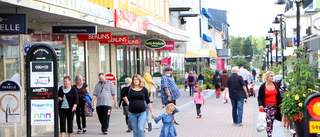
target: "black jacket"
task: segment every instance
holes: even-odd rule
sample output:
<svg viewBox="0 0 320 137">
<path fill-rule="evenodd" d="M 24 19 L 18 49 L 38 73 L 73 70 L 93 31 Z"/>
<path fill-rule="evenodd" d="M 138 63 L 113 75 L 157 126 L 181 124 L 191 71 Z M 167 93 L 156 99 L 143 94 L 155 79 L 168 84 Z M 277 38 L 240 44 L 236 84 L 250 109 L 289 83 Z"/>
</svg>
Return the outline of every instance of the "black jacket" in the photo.
<svg viewBox="0 0 320 137">
<path fill-rule="evenodd" d="M 276 105 L 278 106 L 277 111 L 275 116 L 276 120 L 282 121 L 280 120 L 282 120 L 281 113 L 280 105 L 282 100 L 281 95 L 279 90 L 279 86 L 281 85 L 277 84 L 277 86 L 274 81 L 275 88 L 277 89 L 277 96 L 276 94 L 277 99 L 277 103 Z M 264 106 L 265 96 L 265 84 L 267 83 L 264 83 L 260 86 L 258 95 L 257 100 L 258 98 L 258 105 L 260 106 Z"/>
<path fill-rule="evenodd" d="M 64 87 L 60 87 L 58 93 L 59 93 L 58 96 L 62 98 L 63 98 L 63 97 L 65 94 L 69 105 L 69 109 L 71 110 L 74 104 L 78 104 L 79 100 L 78 99 L 78 94 L 75 88 L 71 86 L 71 90 L 66 94 L 64 93 L 62 89 Z M 62 101 L 59 101 L 59 109 L 61 109 Z"/>
</svg>

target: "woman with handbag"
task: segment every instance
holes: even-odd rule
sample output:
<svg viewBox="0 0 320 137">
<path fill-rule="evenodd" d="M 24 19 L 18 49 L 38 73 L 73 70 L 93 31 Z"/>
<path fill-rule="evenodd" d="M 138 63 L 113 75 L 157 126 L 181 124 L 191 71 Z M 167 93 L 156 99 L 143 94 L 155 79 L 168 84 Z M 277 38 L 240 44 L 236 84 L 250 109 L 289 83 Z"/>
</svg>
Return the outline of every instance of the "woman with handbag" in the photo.
<svg viewBox="0 0 320 137">
<path fill-rule="evenodd" d="M 222 72 L 223 72 L 219 81 L 219 85 L 221 86 L 221 92 L 224 92 L 226 85 L 227 80 L 229 76 L 227 73 L 228 72 L 225 68 Z M 222 97 L 224 103 L 228 103 L 228 99 L 224 100 L 224 97 Z M 227 99 L 229 95 L 227 93 L 226 97 L 227 95 Z M 224 95 L 223 93 L 222 96 Z"/>
<path fill-rule="evenodd" d="M 266 82 L 261 85 L 259 89 L 258 98 L 259 107 L 260 111 L 262 108 L 266 114 L 266 118 L 267 126 L 266 130 L 268 137 L 272 137 L 273 124 L 274 120 L 275 119 L 281 121 L 282 119 L 280 111 L 280 106 L 282 98 L 281 97 L 279 89 L 279 85 L 276 84 L 278 83 L 273 82 L 274 74 L 273 72 L 269 71 L 267 71 L 265 75 L 265 80 Z"/>
<path fill-rule="evenodd" d="M 61 137 L 65 137 L 66 128 L 66 124 L 67 122 L 68 136 L 70 137 L 72 136 L 73 130 L 73 126 L 74 110 L 75 112 L 77 107 L 78 101 L 78 96 L 77 92 L 74 87 L 70 86 L 71 80 L 70 76 L 65 76 L 63 79 L 64 86 L 62 86 L 60 87 L 58 92 L 59 108 L 60 123 L 60 127 Z"/>
<path fill-rule="evenodd" d="M 86 118 L 84 110 L 85 109 L 85 105 L 86 101 L 84 97 L 87 94 L 85 93 L 89 93 L 89 89 L 87 84 L 83 82 L 83 79 L 81 75 L 76 75 L 75 82 L 77 83 L 74 85 L 73 86 L 76 90 L 78 94 L 79 103 L 76 110 L 76 118 L 78 129 L 77 134 L 80 134 L 82 129 L 82 131 L 84 132 L 82 133 L 86 133 Z M 81 127 L 81 118 L 82 120 L 82 128 Z"/>
</svg>

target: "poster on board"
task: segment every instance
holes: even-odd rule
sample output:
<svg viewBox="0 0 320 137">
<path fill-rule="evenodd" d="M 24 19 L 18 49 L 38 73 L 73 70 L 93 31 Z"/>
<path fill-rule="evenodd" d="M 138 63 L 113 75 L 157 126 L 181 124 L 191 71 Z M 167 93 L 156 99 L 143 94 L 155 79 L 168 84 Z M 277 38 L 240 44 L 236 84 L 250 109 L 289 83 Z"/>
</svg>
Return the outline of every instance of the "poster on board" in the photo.
<svg viewBox="0 0 320 137">
<path fill-rule="evenodd" d="M 54 79 L 52 65 L 53 67 L 53 62 L 49 61 L 51 62 L 30 62 L 31 69 L 30 70 L 30 80 L 31 88 L 46 87 L 54 87 Z"/>
<path fill-rule="evenodd" d="M 45 100 L 31 100 L 31 125 L 54 125 L 54 100 L 50 100 L 49 99 Z"/>
<path fill-rule="evenodd" d="M 12 91 L 8 92 L 0 92 L 0 123 L 20 123 L 21 121 L 20 104 L 21 106 L 20 97 L 20 92 L 15 91 Z"/>
</svg>

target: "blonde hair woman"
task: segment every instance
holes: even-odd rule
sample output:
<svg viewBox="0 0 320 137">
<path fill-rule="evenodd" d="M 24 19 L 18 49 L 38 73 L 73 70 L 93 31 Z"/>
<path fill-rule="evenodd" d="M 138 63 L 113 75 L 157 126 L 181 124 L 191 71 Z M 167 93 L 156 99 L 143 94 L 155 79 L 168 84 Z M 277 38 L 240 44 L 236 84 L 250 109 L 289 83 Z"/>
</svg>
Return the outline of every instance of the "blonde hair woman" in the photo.
<svg viewBox="0 0 320 137">
<path fill-rule="evenodd" d="M 76 109 L 76 118 L 78 129 L 77 133 L 80 134 L 82 129 L 83 133 L 86 133 L 86 117 L 84 113 L 84 107 L 86 102 L 84 97 L 85 95 L 85 94 L 89 93 L 89 89 L 87 84 L 85 82 L 84 84 L 83 77 L 80 75 L 76 75 L 75 82 L 76 84 L 72 86 L 76 89 L 76 90 L 78 94 L 79 102 Z M 82 122 L 82 128 L 81 125 L 81 120 Z"/>
<path fill-rule="evenodd" d="M 128 92 L 124 93 L 123 98 L 123 99 L 129 106 L 129 118 L 133 131 L 133 133 L 134 137 L 145 137 L 144 128 L 146 122 L 147 114 L 146 116 L 146 111 L 145 102 L 146 102 L 148 106 L 152 116 L 152 118 L 155 118 L 154 115 L 151 102 L 150 101 L 147 90 L 142 83 L 141 77 L 139 74 L 135 74 L 132 78 L 133 82 L 131 83 L 131 87 Z"/>
<path fill-rule="evenodd" d="M 279 85 L 278 85 L 274 82 L 273 81 L 274 77 L 274 73 L 271 71 L 267 71 L 264 79 L 266 82 L 261 85 L 259 89 L 258 98 L 257 96 L 259 108 L 260 110 L 264 110 L 265 113 L 266 111 L 266 117 L 267 127 L 266 129 L 268 137 L 272 137 L 273 123 L 274 119 L 281 121 L 282 119 L 280 111 L 281 97 L 279 89 Z"/>
</svg>

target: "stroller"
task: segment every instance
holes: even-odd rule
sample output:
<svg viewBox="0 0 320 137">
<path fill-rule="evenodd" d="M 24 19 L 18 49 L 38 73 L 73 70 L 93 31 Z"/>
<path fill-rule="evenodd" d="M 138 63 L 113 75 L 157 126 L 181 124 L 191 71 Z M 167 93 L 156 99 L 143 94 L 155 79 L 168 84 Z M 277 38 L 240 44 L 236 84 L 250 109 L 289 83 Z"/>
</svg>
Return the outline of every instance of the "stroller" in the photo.
<svg viewBox="0 0 320 137">
<path fill-rule="evenodd" d="M 248 87 L 248 91 L 249 97 L 252 96 L 256 97 L 255 96 L 254 86 L 253 82 L 251 82 Z"/>
</svg>

